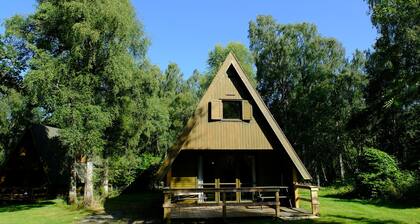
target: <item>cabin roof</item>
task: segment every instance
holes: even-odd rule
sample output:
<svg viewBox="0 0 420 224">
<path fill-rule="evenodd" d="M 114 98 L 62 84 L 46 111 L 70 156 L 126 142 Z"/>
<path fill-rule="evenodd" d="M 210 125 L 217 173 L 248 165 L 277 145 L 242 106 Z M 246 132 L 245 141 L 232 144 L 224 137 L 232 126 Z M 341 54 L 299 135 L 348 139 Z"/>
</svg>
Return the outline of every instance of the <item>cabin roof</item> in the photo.
<svg viewBox="0 0 420 224">
<path fill-rule="evenodd" d="M 31 151 L 30 156 L 32 160 L 39 161 L 38 166 L 42 169 L 46 176 L 48 184 L 66 186 L 68 180 L 65 174 L 68 172 L 65 164 L 66 158 L 66 153 L 65 149 L 61 147 L 58 138 L 60 129 L 44 125 L 36 124 L 26 129 L 20 140 L 3 165 L 0 170 L 0 175 L 14 175 L 14 171 L 19 164 L 14 164 L 17 162 L 21 163 L 23 161 L 18 159 L 20 147 L 24 147 Z M 29 177 L 32 178 L 40 178 L 38 177 Z M 5 185 L 9 183 L 1 183 Z M 5 182 L 8 182 L 7 177 Z"/>
<path fill-rule="evenodd" d="M 312 178 L 290 143 L 269 110 L 259 94 L 253 86 L 241 67 L 233 53 L 229 53 L 227 57 L 219 69 L 212 82 L 198 105 L 207 104 L 205 97 L 207 93 L 213 86 L 216 80 L 226 72 L 231 65 L 235 69 L 239 77 L 239 82 L 241 82 L 262 114 L 269 126 L 264 128 L 270 128 L 274 134 L 273 136 L 280 142 L 284 149 L 303 179 L 307 180 Z M 171 166 L 176 157 L 180 152 L 188 139 L 188 136 L 195 125 L 194 116 L 192 116 L 188 121 L 186 126 L 174 145 L 169 149 L 163 162 L 157 173 L 157 178 L 162 179 L 166 174 Z M 197 113 L 197 109 L 195 113 Z"/>
</svg>

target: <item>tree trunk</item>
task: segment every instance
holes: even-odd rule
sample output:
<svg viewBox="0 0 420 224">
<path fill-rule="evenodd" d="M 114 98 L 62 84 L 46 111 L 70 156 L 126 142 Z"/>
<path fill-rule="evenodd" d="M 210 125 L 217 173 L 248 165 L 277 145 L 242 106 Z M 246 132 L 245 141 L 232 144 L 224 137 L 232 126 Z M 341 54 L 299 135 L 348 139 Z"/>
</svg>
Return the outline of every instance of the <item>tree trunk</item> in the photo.
<svg viewBox="0 0 420 224">
<path fill-rule="evenodd" d="M 326 174 L 325 168 L 322 162 L 321 163 L 321 167 L 324 179 L 324 183 L 328 183 L 327 177 Z"/>
<path fill-rule="evenodd" d="M 105 159 L 104 162 L 104 166 L 103 183 L 103 194 L 106 198 L 108 196 L 109 192 L 109 177 L 108 179 L 109 172 L 109 168 L 108 159 Z"/>
<path fill-rule="evenodd" d="M 339 153 L 339 159 L 340 173 L 341 181 L 344 181 L 345 176 L 345 172 L 344 167 L 342 155 L 343 154 Z"/>
<path fill-rule="evenodd" d="M 84 189 L 84 206 L 87 207 L 92 207 L 93 205 L 93 163 L 90 158 L 88 158 L 86 164 L 85 182 Z"/>
<path fill-rule="evenodd" d="M 76 160 L 74 160 L 70 167 L 70 178 L 69 195 L 68 202 L 69 204 L 73 204 L 77 203 L 77 181 L 76 167 Z"/>
<path fill-rule="evenodd" d="M 320 177 L 317 166 L 315 169 L 316 175 L 317 185 L 319 188 L 320 184 Z"/>
</svg>

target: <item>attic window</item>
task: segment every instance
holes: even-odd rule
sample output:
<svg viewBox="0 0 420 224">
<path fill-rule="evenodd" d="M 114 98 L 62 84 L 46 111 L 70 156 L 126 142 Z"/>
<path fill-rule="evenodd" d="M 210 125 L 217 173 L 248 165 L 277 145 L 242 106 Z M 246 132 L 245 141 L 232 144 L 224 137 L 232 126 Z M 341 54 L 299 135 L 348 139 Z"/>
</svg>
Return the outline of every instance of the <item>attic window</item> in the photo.
<svg viewBox="0 0 420 224">
<path fill-rule="evenodd" d="M 242 102 L 240 101 L 222 101 L 223 105 L 223 119 L 241 119 L 242 117 Z"/>
<path fill-rule="evenodd" d="M 226 72 L 229 78 L 230 77 L 236 77 L 237 75 L 236 69 L 232 66 L 234 65 L 230 65 L 227 71 Z"/>
</svg>

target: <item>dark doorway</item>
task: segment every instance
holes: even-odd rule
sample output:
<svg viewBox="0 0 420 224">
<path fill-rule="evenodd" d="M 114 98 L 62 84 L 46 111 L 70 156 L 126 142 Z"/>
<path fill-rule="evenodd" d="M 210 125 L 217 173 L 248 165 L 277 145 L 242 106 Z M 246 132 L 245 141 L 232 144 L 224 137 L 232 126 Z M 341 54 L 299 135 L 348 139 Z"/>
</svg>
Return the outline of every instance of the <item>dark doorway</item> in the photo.
<svg viewBox="0 0 420 224">
<path fill-rule="evenodd" d="M 216 153 L 210 153 L 203 155 L 203 187 L 248 187 L 255 186 L 255 157 L 249 153 L 239 152 L 224 152 L 222 153 L 218 152 Z M 248 200 L 252 199 L 252 194 L 244 194 L 228 193 L 226 196 L 228 201 L 237 201 L 241 199 Z M 207 201 L 212 201 L 217 200 L 217 196 L 214 194 L 206 194 Z"/>
</svg>

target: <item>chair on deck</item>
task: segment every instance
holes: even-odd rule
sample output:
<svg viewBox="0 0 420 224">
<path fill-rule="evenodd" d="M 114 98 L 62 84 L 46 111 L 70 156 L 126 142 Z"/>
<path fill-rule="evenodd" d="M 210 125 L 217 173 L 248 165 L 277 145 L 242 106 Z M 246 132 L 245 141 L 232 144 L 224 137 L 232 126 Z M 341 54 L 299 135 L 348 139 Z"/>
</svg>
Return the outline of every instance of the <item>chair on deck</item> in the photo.
<svg viewBox="0 0 420 224">
<path fill-rule="evenodd" d="M 257 202 L 272 201 L 276 200 L 275 199 L 275 195 L 269 194 L 271 195 L 265 194 L 262 192 L 257 192 L 255 195 L 255 199 L 253 199 Z M 283 195 L 281 191 L 280 192 L 280 199 L 287 199 L 289 203 L 290 207 L 292 207 L 291 195 L 289 193 L 288 187 L 286 188 L 281 188 L 284 189 Z M 262 204 L 261 207 L 260 205 L 261 209 L 262 209 Z M 271 191 L 270 193 L 272 193 Z"/>
</svg>

